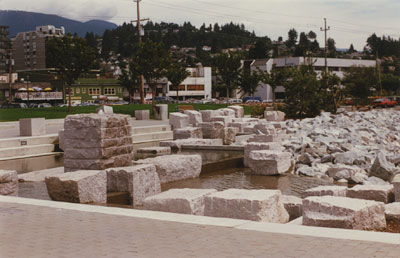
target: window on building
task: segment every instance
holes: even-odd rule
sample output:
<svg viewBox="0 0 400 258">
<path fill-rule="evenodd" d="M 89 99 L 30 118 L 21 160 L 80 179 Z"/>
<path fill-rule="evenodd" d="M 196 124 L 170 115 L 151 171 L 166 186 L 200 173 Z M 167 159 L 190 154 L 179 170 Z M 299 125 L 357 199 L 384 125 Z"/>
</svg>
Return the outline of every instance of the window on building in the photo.
<svg viewBox="0 0 400 258">
<path fill-rule="evenodd" d="M 80 88 L 75 88 L 75 92 L 76 94 L 80 94 Z"/>
<path fill-rule="evenodd" d="M 82 88 L 82 91 L 80 91 L 84 94 L 86 94 L 86 88 Z"/>
<path fill-rule="evenodd" d="M 115 95 L 115 88 L 105 88 L 104 91 L 104 95 Z"/>
<path fill-rule="evenodd" d="M 118 93 L 121 93 L 122 91 L 122 87 L 119 87 L 118 89 Z"/>
<path fill-rule="evenodd" d="M 177 89 L 177 87 L 175 86 L 170 85 L 170 91 L 176 91 Z M 179 91 L 184 91 L 185 89 L 185 85 L 179 85 Z"/>
<path fill-rule="evenodd" d="M 204 85 L 188 85 L 187 88 L 188 91 L 204 91 Z"/>
<path fill-rule="evenodd" d="M 89 88 L 89 95 L 100 95 L 100 88 Z"/>
</svg>

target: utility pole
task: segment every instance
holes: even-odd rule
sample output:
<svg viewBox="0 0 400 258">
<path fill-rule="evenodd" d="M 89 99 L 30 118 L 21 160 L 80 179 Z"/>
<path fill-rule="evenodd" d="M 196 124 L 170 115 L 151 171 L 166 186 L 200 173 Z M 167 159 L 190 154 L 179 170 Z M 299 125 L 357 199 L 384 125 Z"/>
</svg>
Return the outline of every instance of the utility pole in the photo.
<svg viewBox="0 0 400 258">
<path fill-rule="evenodd" d="M 139 4 L 141 0 L 135 0 L 133 1 L 137 3 L 137 20 L 131 22 L 137 22 L 137 29 L 138 43 L 139 45 L 142 41 L 141 34 L 141 21 L 145 21 L 149 20 L 148 18 L 144 19 L 140 19 L 140 4 Z M 145 103 L 144 98 L 144 79 L 143 75 L 139 75 L 139 88 L 141 101 L 141 105 Z"/>
<path fill-rule="evenodd" d="M 327 22 L 325 17 L 324 19 L 324 28 L 321 27 L 320 30 L 323 31 L 324 31 L 325 35 L 325 47 L 324 51 L 325 57 L 325 72 L 328 73 L 327 56 L 327 31 L 331 29 L 330 28 L 329 25 L 327 28 Z"/>
<path fill-rule="evenodd" d="M 13 73 L 12 68 L 12 49 L 9 49 L 9 102 L 11 105 L 12 101 L 12 71 Z"/>
</svg>

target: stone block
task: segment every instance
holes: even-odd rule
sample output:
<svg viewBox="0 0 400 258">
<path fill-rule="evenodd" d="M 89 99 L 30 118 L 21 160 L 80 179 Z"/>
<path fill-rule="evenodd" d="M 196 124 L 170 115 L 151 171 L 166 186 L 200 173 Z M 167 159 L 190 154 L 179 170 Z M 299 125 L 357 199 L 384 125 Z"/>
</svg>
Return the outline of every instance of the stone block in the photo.
<svg viewBox="0 0 400 258">
<path fill-rule="evenodd" d="M 64 125 L 64 129 L 67 130 L 71 129 L 75 130 L 79 128 L 90 128 L 94 127 L 99 128 L 104 128 L 123 127 L 129 125 L 130 115 L 112 114 L 107 114 L 103 115 L 95 114 L 78 114 L 76 115 L 69 115 L 65 118 Z"/>
<path fill-rule="evenodd" d="M 45 118 L 23 118 L 25 119 L 20 119 L 19 122 L 20 136 L 36 136 L 45 135 L 46 133 L 46 125 Z"/>
<path fill-rule="evenodd" d="M 284 121 L 285 119 L 285 113 L 280 111 L 265 111 L 264 114 L 264 118 L 268 121 L 277 121 L 275 122 Z"/>
<path fill-rule="evenodd" d="M 285 208 L 289 215 L 289 220 L 291 221 L 297 218 L 302 216 L 302 199 L 296 196 L 283 195 L 282 198 L 282 202 Z"/>
<path fill-rule="evenodd" d="M 155 114 L 155 119 L 158 120 L 168 120 L 168 105 L 166 104 L 159 104 L 155 106 L 156 111 Z"/>
<path fill-rule="evenodd" d="M 228 109 L 232 109 L 235 113 L 235 117 L 238 118 L 243 118 L 244 116 L 244 108 L 242 106 L 234 105 L 232 106 L 228 106 Z"/>
<path fill-rule="evenodd" d="M 204 196 L 217 192 L 215 189 L 171 189 L 165 192 L 146 198 L 144 201 L 144 209 L 149 210 L 157 211 L 178 213 L 196 215 L 204 215 Z"/>
<path fill-rule="evenodd" d="M 18 176 L 17 171 L 13 170 L 0 170 L 0 195 L 14 196 L 18 196 L 18 191 L 19 187 L 18 182 Z"/>
<path fill-rule="evenodd" d="M 63 129 L 59 131 L 58 134 L 58 138 L 59 148 L 64 151 L 64 138 L 65 140 L 64 133 L 64 129 Z"/>
<path fill-rule="evenodd" d="M 270 150 L 261 150 L 257 151 L 251 151 L 249 155 L 248 161 L 248 165 L 251 170 L 252 174 L 261 175 L 275 175 L 282 174 L 288 172 L 294 163 L 291 153 L 287 152 L 274 151 Z"/>
<path fill-rule="evenodd" d="M 203 134 L 201 128 L 199 127 L 186 127 L 184 128 L 174 129 L 173 132 L 173 139 L 176 140 L 180 139 L 197 138 L 203 138 Z"/>
<path fill-rule="evenodd" d="M 369 174 L 370 177 L 373 176 L 380 178 L 386 181 L 391 181 L 395 175 L 400 173 L 400 168 L 396 167 L 386 159 L 386 157 L 383 152 L 379 152 L 377 155 L 371 168 Z"/>
<path fill-rule="evenodd" d="M 276 134 L 276 130 L 274 126 L 271 124 L 258 124 L 254 126 L 254 128 L 257 132 L 257 130 L 262 133 L 266 135 L 272 135 Z"/>
<path fill-rule="evenodd" d="M 279 134 L 268 135 L 264 135 L 260 134 L 261 135 L 256 135 L 249 139 L 249 142 L 265 142 L 263 143 L 272 142 L 278 142 L 276 143 L 282 142 L 282 136 Z"/>
<path fill-rule="evenodd" d="M 68 147 L 68 141 L 71 139 L 85 140 L 94 139 L 100 140 L 101 139 L 110 139 L 126 137 L 131 135 L 132 130 L 131 126 L 127 126 L 119 127 L 106 128 L 96 127 L 92 127 L 72 129 L 65 129 L 64 134 L 65 139 L 66 139 L 64 144 L 66 149 Z"/>
<path fill-rule="evenodd" d="M 385 203 L 389 203 L 394 201 L 394 190 L 393 185 L 357 185 L 347 190 L 347 194 L 346 196 L 350 198 L 355 198 L 368 200 L 372 200 Z"/>
<path fill-rule="evenodd" d="M 347 187 L 345 186 L 318 186 L 304 191 L 302 196 L 305 198 L 305 197 L 314 196 L 333 196 L 346 197 L 347 189 Z"/>
<path fill-rule="evenodd" d="M 213 193 L 204 197 L 205 203 L 204 216 L 220 217 L 238 219 L 250 220 L 263 222 L 280 223 L 286 223 L 289 219 L 289 215 L 285 209 L 281 199 L 282 197 L 280 190 L 256 190 L 234 189 L 229 189 L 224 191 Z"/>
<path fill-rule="evenodd" d="M 79 171 L 66 173 L 60 175 L 48 177 L 45 178 L 46 186 L 51 200 L 78 203 L 106 203 L 107 199 L 107 176 L 105 171 L 95 170 L 83 170 Z"/>
<path fill-rule="evenodd" d="M 21 182 L 43 182 L 45 181 L 45 177 L 59 175 L 64 173 L 64 167 L 57 167 L 55 168 L 46 169 L 42 170 L 34 171 L 27 173 L 19 174 L 18 177 L 18 181 Z"/>
<path fill-rule="evenodd" d="M 150 110 L 135 110 L 135 116 L 136 120 L 149 120 L 150 118 Z"/>
<path fill-rule="evenodd" d="M 215 116 L 211 118 L 211 122 L 221 122 L 225 125 L 223 126 L 228 126 L 228 124 L 232 122 L 232 117 L 230 116 Z"/>
<path fill-rule="evenodd" d="M 385 211 L 384 204 L 380 202 L 343 197 L 333 196 L 312 196 L 303 200 L 303 225 L 311 226 L 326 227 L 351 229 L 364 230 L 382 230 L 386 228 Z"/>
<path fill-rule="evenodd" d="M 213 117 L 215 112 L 213 111 L 215 110 L 200 110 L 199 112 L 201 113 L 202 117 L 202 121 L 205 122 L 211 122 L 211 118 Z"/>
<path fill-rule="evenodd" d="M 230 119 L 236 118 L 235 112 L 236 113 L 233 109 L 225 108 L 221 108 L 216 111 L 216 116 L 227 116 L 232 118 Z"/>
<path fill-rule="evenodd" d="M 400 202 L 400 174 L 396 175 L 392 180 L 392 183 L 394 188 L 394 192 L 395 200 L 396 202 Z"/>
<path fill-rule="evenodd" d="M 244 166 L 247 167 L 248 167 L 248 161 L 250 154 L 250 152 L 257 150 L 272 150 L 283 151 L 283 147 L 279 144 L 274 142 L 270 143 L 262 143 L 256 142 L 253 142 L 246 144 L 244 148 Z"/>
<path fill-rule="evenodd" d="M 129 135 L 121 137 L 106 139 L 87 139 L 89 138 L 83 139 L 68 139 L 67 142 L 67 147 L 71 149 L 82 148 L 108 148 L 117 146 L 121 146 L 132 145 L 133 141 L 133 137 Z"/>
<path fill-rule="evenodd" d="M 183 145 L 200 145 L 208 146 L 223 145 L 223 140 L 221 139 L 201 139 L 192 138 L 188 139 L 184 139 L 172 141 L 168 141 L 160 142 L 160 147 L 169 147 L 173 150 L 180 150 Z"/>
<path fill-rule="evenodd" d="M 199 123 L 198 126 L 199 127 L 201 128 L 203 136 L 203 138 L 208 139 L 219 139 L 217 138 L 223 139 L 224 137 L 224 124 L 221 122 L 202 122 L 204 123 Z"/>
<path fill-rule="evenodd" d="M 104 105 L 100 106 L 100 107 L 96 109 L 96 113 L 101 114 L 113 114 L 113 108 L 111 106 L 105 105 Z"/>
<path fill-rule="evenodd" d="M 192 110 L 187 110 L 183 113 L 189 116 L 189 124 L 191 124 L 193 126 L 197 126 L 198 123 L 202 123 L 203 122 L 202 115 L 200 112 Z"/>
<path fill-rule="evenodd" d="M 178 112 L 174 113 L 170 113 L 170 117 L 169 122 L 172 128 L 173 129 L 177 129 L 182 128 L 189 127 L 189 116 Z"/>
<path fill-rule="evenodd" d="M 237 135 L 239 131 L 238 128 L 234 127 L 225 127 L 224 130 L 224 137 L 223 142 L 224 140 L 224 145 L 229 145 L 233 144 L 236 140 L 236 135 Z"/>
<path fill-rule="evenodd" d="M 70 172 L 80 170 L 102 170 L 113 167 L 117 167 L 132 166 L 132 154 L 125 154 L 106 159 L 64 159 L 64 172 Z"/>
<path fill-rule="evenodd" d="M 156 167 L 151 164 L 144 164 L 140 165 L 128 167 L 112 168 L 106 170 L 107 174 L 107 192 L 129 192 L 131 204 L 135 206 L 143 204 L 143 200 L 147 197 L 155 195 L 161 192 L 160 180 L 156 171 Z"/>
<path fill-rule="evenodd" d="M 168 155 L 171 154 L 171 147 L 147 147 L 145 148 L 141 148 L 137 150 L 137 153 L 144 154 L 164 155 Z"/>
<path fill-rule="evenodd" d="M 396 223 L 400 223 L 400 202 L 396 202 L 394 203 L 386 204 L 385 207 L 385 214 L 386 220 L 387 222 Z"/>
<path fill-rule="evenodd" d="M 161 183 L 166 183 L 185 179 L 196 178 L 200 175 L 202 164 L 202 159 L 200 155 L 170 155 L 166 156 L 162 156 L 151 158 L 139 160 L 135 161 L 135 164 L 153 164 L 156 166 L 156 170 L 159 176 Z"/>
<path fill-rule="evenodd" d="M 65 148 L 64 157 L 66 159 L 109 159 L 113 157 L 128 154 L 132 154 L 133 149 L 133 145 L 125 145 L 123 146 L 119 146 L 103 148 L 75 148 Z"/>
<path fill-rule="evenodd" d="M 250 124 L 247 122 L 231 122 L 233 123 L 229 123 L 228 126 L 229 127 L 234 127 L 238 128 L 238 129 L 240 133 L 244 132 L 244 128 Z"/>
</svg>

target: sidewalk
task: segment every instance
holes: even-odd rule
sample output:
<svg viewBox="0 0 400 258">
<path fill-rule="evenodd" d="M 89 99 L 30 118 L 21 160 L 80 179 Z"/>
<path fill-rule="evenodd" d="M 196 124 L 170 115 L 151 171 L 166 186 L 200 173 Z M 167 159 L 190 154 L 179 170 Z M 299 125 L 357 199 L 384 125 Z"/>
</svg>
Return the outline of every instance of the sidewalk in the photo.
<svg viewBox="0 0 400 258">
<path fill-rule="evenodd" d="M 0 196 L 0 257 L 7 257 L 196 257 L 336 257 L 400 257 L 400 234 L 394 234 L 305 227 L 300 226 L 278 225 L 237 220 L 204 217 L 125 209 L 34 200 Z M 296 235 L 290 233 L 262 232 L 270 228 L 279 228 L 281 227 L 297 232 L 299 228 L 306 228 L 322 234 L 332 233 L 332 238 Z M 377 239 L 381 242 L 374 242 L 355 240 L 345 240 L 357 236 Z M 398 244 L 381 243 L 386 241 Z"/>
</svg>

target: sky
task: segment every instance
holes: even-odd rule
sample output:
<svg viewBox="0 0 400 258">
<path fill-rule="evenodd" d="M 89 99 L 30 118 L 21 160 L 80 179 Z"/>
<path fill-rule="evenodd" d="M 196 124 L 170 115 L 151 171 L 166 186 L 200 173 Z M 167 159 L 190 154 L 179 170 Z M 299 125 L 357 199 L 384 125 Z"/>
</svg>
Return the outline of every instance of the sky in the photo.
<svg viewBox="0 0 400 258">
<path fill-rule="evenodd" d="M 312 31 L 316 32 L 318 40 L 323 47 L 324 35 L 320 28 L 324 26 L 324 17 L 329 27 L 328 36 L 334 39 L 338 48 L 348 48 L 352 43 L 357 50 L 362 50 L 366 43 L 366 39 L 374 32 L 379 36 L 385 35 L 400 39 L 400 0 L 248 0 L 242 1 L 220 0 L 142 0 L 140 4 L 141 18 L 148 18 L 155 22 L 171 22 L 181 24 L 189 21 L 198 28 L 204 23 L 207 25 L 217 23 L 222 24 L 230 22 L 244 24 L 247 30 L 254 31 L 257 36 L 267 36 L 274 40 L 281 36 L 286 40 L 289 29 L 294 28 L 300 33 Z M 136 3 L 131 0 L 69 0 L 65 1 L 43 0 L 0 0 L 0 10 L 18 10 L 60 15 L 67 18 L 83 21 L 94 19 L 100 19 L 113 22 L 119 25 L 136 19 Z"/>
</svg>

